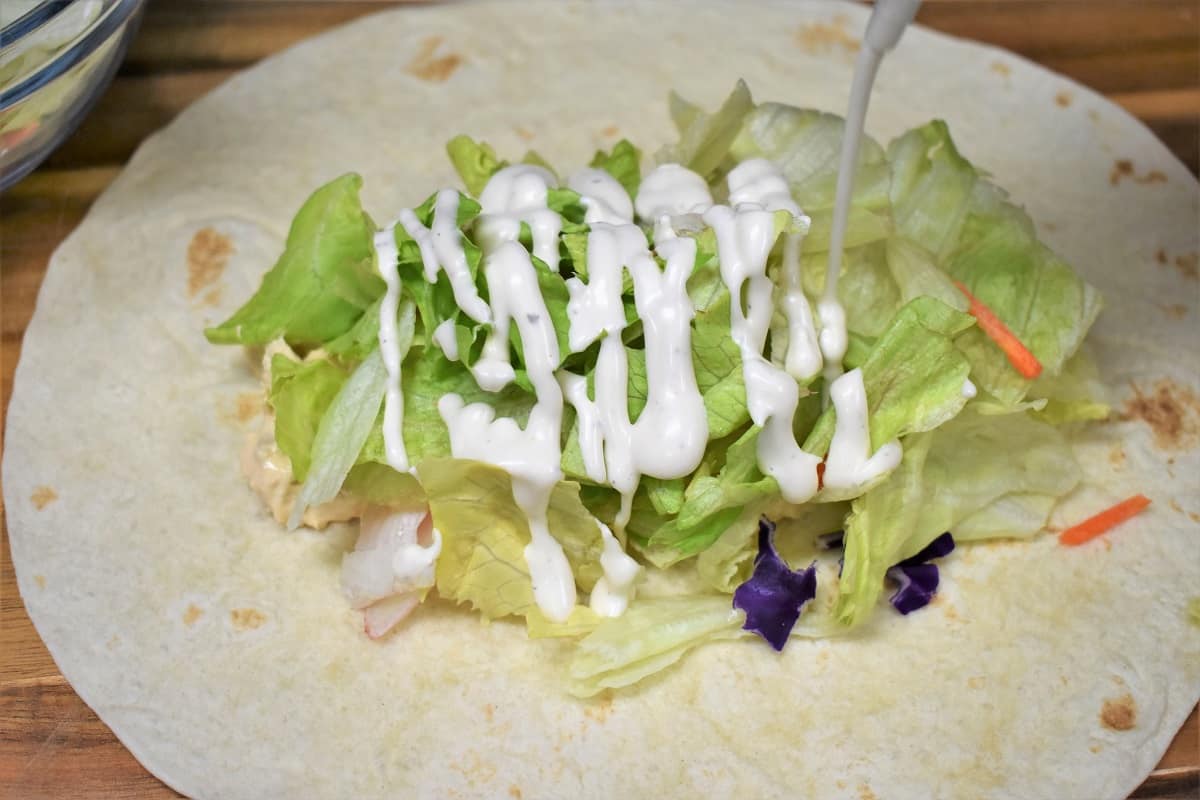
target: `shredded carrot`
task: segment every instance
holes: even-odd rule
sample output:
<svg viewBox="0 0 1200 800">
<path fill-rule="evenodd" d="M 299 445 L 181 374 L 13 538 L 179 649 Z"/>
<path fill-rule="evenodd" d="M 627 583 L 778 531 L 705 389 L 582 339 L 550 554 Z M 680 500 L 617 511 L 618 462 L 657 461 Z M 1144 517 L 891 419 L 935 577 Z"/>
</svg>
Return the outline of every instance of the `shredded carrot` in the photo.
<svg viewBox="0 0 1200 800">
<path fill-rule="evenodd" d="M 1080 545 L 1103 534 L 1119 524 L 1129 519 L 1150 505 L 1150 500 L 1139 493 L 1086 520 L 1061 532 L 1058 537 L 1061 544 L 1071 546 Z"/>
<path fill-rule="evenodd" d="M 996 315 L 992 310 L 972 294 L 962 282 L 954 281 L 957 288 L 965 295 L 969 302 L 969 313 L 974 316 L 983 332 L 1002 350 L 1013 367 L 1024 377 L 1032 380 L 1041 373 L 1043 367 L 1033 354 Z"/>
</svg>

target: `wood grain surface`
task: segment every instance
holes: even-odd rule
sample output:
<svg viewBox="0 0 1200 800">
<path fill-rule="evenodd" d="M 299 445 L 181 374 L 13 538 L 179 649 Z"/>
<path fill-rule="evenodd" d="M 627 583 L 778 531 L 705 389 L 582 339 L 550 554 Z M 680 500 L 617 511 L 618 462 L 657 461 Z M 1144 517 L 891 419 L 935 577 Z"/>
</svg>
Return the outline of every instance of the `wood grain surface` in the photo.
<svg viewBox="0 0 1200 800">
<path fill-rule="evenodd" d="M 22 340 L 50 254 L 80 220 L 144 137 L 168 122 L 185 106 L 241 69 L 310 35 L 381 8 L 382 3 L 269 0 L 151 0 L 142 27 L 117 78 L 82 127 L 38 170 L 0 197 L 0 402 L 6 414 Z M 926 0 L 918 21 L 935 29 L 1010 49 L 1096 89 L 1143 120 L 1194 173 L 1200 165 L 1200 2 L 1196 0 Z M 139 800 L 178 797 L 141 767 L 63 679 L 29 621 L 18 594 L 5 531 L 0 549 L 0 798 L 135 798 Z M 1180 800 L 1200 796 L 1200 726 L 1195 709 L 1153 774 L 1132 797 Z"/>
</svg>

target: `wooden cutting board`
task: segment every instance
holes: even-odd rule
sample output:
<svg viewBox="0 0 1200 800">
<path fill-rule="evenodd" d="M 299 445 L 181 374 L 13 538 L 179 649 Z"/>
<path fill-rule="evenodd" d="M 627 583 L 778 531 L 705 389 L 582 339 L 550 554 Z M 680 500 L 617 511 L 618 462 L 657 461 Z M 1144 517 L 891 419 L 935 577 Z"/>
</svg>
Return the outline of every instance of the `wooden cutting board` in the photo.
<svg viewBox="0 0 1200 800">
<path fill-rule="evenodd" d="M 0 199 L 0 402 L 6 414 L 23 335 L 51 252 L 77 224 L 141 141 L 202 94 L 246 66 L 297 41 L 381 7 L 379 2 L 328 2 L 276 0 L 156 0 L 150 4 L 140 32 L 117 79 L 83 126 L 38 170 Z M 1200 3 L 1188 0 L 927 0 L 918 20 L 931 28 L 1008 48 L 1102 92 L 1140 118 L 1195 172 L 1200 163 Z M 177 795 L 143 769 L 63 680 L 27 617 L 19 597 L 5 531 L 0 549 L 0 798 L 169 798 Z M 1165 799 L 1200 797 L 1200 723 L 1194 710 L 1154 773 L 1132 797 Z"/>
</svg>

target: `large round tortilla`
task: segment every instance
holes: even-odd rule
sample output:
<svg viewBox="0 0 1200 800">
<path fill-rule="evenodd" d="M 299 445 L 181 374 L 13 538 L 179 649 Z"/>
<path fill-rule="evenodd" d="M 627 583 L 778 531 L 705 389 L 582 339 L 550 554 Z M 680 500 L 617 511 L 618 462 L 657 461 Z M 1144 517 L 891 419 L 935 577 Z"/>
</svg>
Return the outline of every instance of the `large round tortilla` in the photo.
<svg viewBox="0 0 1200 800">
<path fill-rule="evenodd" d="M 1142 417 L 1093 427 L 1078 443 L 1088 482 L 1057 514 L 1069 521 L 1140 490 L 1154 498 L 1153 508 L 1100 542 L 1069 550 L 1047 535 L 1034 542 L 968 547 L 947 562 L 941 602 L 906 619 L 883 610 L 861 635 L 832 641 L 792 640 L 782 657 L 745 641 L 701 647 L 675 669 L 617 696 L 577 702 L 563 691 L 564 654 L 555 643 L 528 642 L 520 624 L 481 625 L 472 614 L 434 603 L 384 643 L 368 642 L 338 589 L 338 563 L 352 532 L 288 534 L 268 518 L 236 467 L 256 380 L 238 351 L 207 346 L 200 329 L 238 306 L 276 255 L 292 213 L 315 186 L 349 169 L 365 174 L 365 206 L 380 221 L 455 179 L 441 148 L 450 135 L 466 131 L 513 155 L 532 147 L 565 168 L 623 135 L 650 149 L 673 138 L 664 100 L 669 87 L 712 108 L 741 76 L 760 98 L 841 111 L 865 11 L 852 5 L 521 4 L 404 9 L 371 17 L 303 44 L 231 80 L 148 141 L 53 258 L 25 342 L 10 411 L 3 479 L 14 561 L 28 610 L 65 676 L 145 766 L 184 794 L 209 798 L 316 797 L 1123 797 L 1151 770 L 1200 693 L 1200 629 L 1186 622 L 1185 603 L 1200 590 L 1197 382 L 1197 181 L 1136 121 L 1088 90 L 1003 52 L 913 29 L 883 68 L 867 126 L 881 140 L 937 115 L 947 119 L 963 151 L 1029 208 L 1043 236 L 1109 298 L 1092 340 L 1115 399 L 1143 391 Z"/>
</svg>

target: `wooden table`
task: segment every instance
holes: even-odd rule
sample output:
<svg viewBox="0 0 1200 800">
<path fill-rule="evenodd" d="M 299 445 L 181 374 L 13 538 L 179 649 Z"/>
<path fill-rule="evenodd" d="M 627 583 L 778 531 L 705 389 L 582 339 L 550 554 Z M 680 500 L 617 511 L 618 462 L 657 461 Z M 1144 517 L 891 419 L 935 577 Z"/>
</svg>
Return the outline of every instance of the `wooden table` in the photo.
<svg viewBox="0 0 1200 800">
<path fill-rule="evenodd" d="M 116 80 L 82 128 L 38 170 L 0 199 L 0 400 L 6 413 L 21 343 L 51 251 L 77 224 L 141 141 L 192 101 L 248 65 L 310 35 L 380 8 L 377 2 L 290 2 L 286 0 L 151 0 L 140 34 Z M 1200 2 L 1188 0 L 927 0 L 918 20 L 934 29 L 1006 47 L 1093 87 L 1144 120 L 1195 173 L 1200 163 Z M 143 800 L 178 796 L 145 771 L 64 681 L 31 625 L 18 595 L 5 532 L 0 551 L 0 796 L 18 798 L 115 797 Z M 1140 798 L 1195 798 L 1200 790 L 1200 727 L 1195 710 L 1154 773 L 1133 796 Z"/>
</svg>

